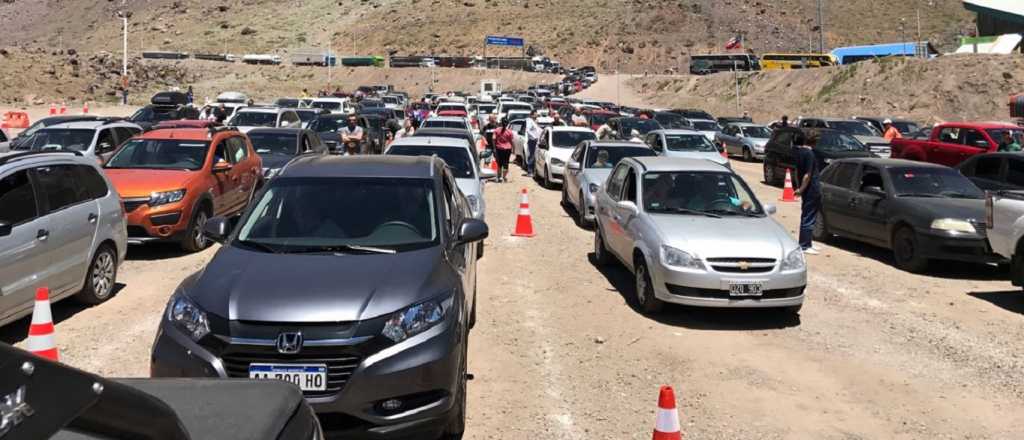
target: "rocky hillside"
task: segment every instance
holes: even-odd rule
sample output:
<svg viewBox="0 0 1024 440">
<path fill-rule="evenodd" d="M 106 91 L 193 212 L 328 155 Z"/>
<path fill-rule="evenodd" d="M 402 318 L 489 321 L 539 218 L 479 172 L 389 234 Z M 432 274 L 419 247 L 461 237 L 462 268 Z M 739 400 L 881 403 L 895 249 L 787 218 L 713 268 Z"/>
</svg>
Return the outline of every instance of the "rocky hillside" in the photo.
<svg viewBox="0 0 1024 440">
<path fill-rule="evenodd" d="M 659 72 L 685 65 L 689 54 L 720 50 L 726 39 L 744 33 L 748 47 L 756 51 L 783 51 L 806 50 L 810 41 L 816 46 L 817 0 L 232 0 L 151 0 L 126 2 L 131 13 L 129 44 L 131 49 L 232 52 L 285 52 L 290 48 L 331 45 L 341 54 L 433 53 L 455 55 L 480 55 L 484 35 L 520 35 L 537 51 L 574 65 L 592 64 L 608 70 Z M 884 6 L 872 0 L 823 1 L 826 47 L 892 41 L 916 36 L 915 4 L 922 4 L 922 37 L 936 42 L 941 48 L 952 49 L 956 36 L 972 27 L 972 17 L 962 8 L 960 0 L 932 0 L 933 7 L 924 6 L 925 2 L 885 2 Z M 4 23 L 6 44 L 120 52 L 122 23 L 112 15 L 122 2 L 85 0 L 3 0 L 0 4 L 0 23 Z M 489 53 L 518 54 L 516 50 L 491 48 Z M 900 31 L 900 18 L 906 18 L 906 30 Z"/>
</svg>

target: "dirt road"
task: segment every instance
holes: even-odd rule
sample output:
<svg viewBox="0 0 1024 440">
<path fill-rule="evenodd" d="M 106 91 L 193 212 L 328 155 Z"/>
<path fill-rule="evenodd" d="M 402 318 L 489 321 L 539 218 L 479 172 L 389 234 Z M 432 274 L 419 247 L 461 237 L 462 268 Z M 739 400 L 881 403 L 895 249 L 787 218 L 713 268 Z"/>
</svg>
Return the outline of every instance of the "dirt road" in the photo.
<svg viewBox="0 0 1024 440">
<path fill-rule="evenodd" d="M 517 173 L 510 183 L 488 185 L 486 193 L 491 234 L 479 274 L 479 323 L 471 336 L 469 422 L 468 439 L 649 439 L 660 384 L 676 387 L 686 439 L 1024 439 L 1021 416 L 1024 405 L 1024 298 L 996 268 L 951 264 L 938 266 L 930 275 L 913 275 L 892 268 L 887 252 L 841 239 L 810 260 L 808 299 L 798 320 L 760 311 L 720 311 L 672 307 L 652 318 L 634 310 L 632 275 L 620 267 L 599 268 L 591 262 L 593 232 L 576 227 L 569 213 L 559 205 L 560 192 L 545 190 Z M 118 278 L 124 286 L 110 302 L 86 310 L 69 303 L 55 305 L 58 344 L 67 363 L 106 375 L 146 376 L 149 350 L 161 311 L 177 283 L 208 260 L 213 250 L 186 256 L 170 247 L 132 248 Z M 537 237 L 510 237 L 518 206 L 518 190 L 528 188 Z M 760 164 L 734 161 L 734 166 L 765 203 L 776 203 L 780 190 L 760 184 Z M 604 99 L 616 99 L 615 78 L 606 75 L 586 94 Z M 775 218 L 792 231 L 797 227 L 798 204 L 781 204 Z M 27 330 L 26 320 L 0 329 L 4 342 L 21 342 Z M 636 97 L 622 82 L 622 102 L 636 104 Z"/>
</svg>

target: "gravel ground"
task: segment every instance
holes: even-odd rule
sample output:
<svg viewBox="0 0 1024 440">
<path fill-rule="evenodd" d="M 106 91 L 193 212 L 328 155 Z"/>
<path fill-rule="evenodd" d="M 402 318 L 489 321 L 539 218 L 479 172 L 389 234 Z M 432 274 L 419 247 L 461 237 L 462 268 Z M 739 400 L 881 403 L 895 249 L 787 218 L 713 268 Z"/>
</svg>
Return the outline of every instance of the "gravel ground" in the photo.
<svg viewBox="0 0 1024 440">
<path fill-rule="evenodd" d="M 823 254 L 809 257 L 810 274 L 807 302 L 798 319 L 760 311 L 722 311 L 672 307 L 654 317 L 641 316 L 633 306 L 632 276 L 621 267 L 596 267 L 591 260 L 593 233 L 576 226 L 569 212 L 559 205 L 560 192 L 545 190 L 517 173 L 509 184 L 489 184 L 486 193 L 491 234 L 479 274 L 479 324 L 471 336 L 470 369 L 476 379 L 470 383 L 468 439 L 648 439 L 654 423 L 658 386 L 668 383 L 676 389 L 686 439 L 1022 439 L 1021 408 L 1024 403 L 1024 325 L 1024 294 L 1010 286 L 1006 274 L 993 267 L 957 264 L 938 265 L 927 275 L 912 275 L 891 267 L 888 252 L 842 239 L 823 246 Z M 178 281 L 207 262 L 214 250 L 187 256 L 168 246 L 132 247 L 118 279 L 123 285 L 115 298 L 100 306 L 85 309 L 70 302 L 55 305 L 58 345 L 66 363 L 108 376 L 146 376 L 148 356 L 160 313 Z M 528 188 L 537 237 L 510 237 L 518 206 L 518 191 Z M 764 202 L 775 203 L 781 191 L 760 184 L 760 164 L 734 161 L 734 167 Z M 781 204 L 775 218 L 793 232 L 797 226 L 799 205 Z M 22 344 L 28 323 L 24 320 L 0 329 L 2 341 Z M 616 97 L 614 77 L 606 76 L 587 94 L 606 99 Z M 623 86 L 623 102 L 638 104 L 636 97 Z"/>
</svg>

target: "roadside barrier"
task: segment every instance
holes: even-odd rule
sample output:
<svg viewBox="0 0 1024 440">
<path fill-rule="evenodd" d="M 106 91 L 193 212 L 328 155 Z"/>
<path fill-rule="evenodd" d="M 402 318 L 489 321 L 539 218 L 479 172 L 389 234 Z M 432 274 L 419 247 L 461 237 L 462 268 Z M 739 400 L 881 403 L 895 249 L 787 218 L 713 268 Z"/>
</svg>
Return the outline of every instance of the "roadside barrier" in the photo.
<svg viewBox="0 0 1024 440">
<path fill-rule="evenodd" d="M 55 103 L 51 103 L 51 105 L 49 111 L 49 115 L 56 115 L 57 113 L 57 108 Z"/>
<path fill-rule="evenodd" d="M 784 184 L 783 195 L 779 200 L 783 202 L 795 202 L 796 198 L 791 176 L 790 170 L 787 168 L 786 172 Z"/>
<path fill-rule="evenodd" d="M 527 193 L 527 189 L 523 187 L 521 194 L 521 199 L 515 229 L 512 235 L 522 237 L 532 237 L 536 235 L 534 231 L 529 205 Z"/>
<path fill-rule="evenodd" d="M 84 102 L 82 110 L 82 114 L 88 114 L 89 112 L 89 104 L 87 100 L 86 102 Z"/>
<path fill-rule="evenodd" d="M 0 125 L 3 128 L 22 128 L 20 129 L 28 128 L 30 124 L 28 114 L 22 111 L 10 111 L 3 114 L 3 121 Z"/>
<path fill-rule="evenodd" d="M 64 114 L 67 112 L 66 102 L 62 102 L 60 107 L 59 110 L 59 114 L 63 115 Z"/>
<path fill-rule="evenodd" d="M 682 440 L 681 428 L 673 389 L 668 386 L 662 386 L 659 393 L 658 410 L 652 440 Z"/>
<path fill-rule="evenodd" d="M 55 341 L 54 328 L 50 304 L 48 287 L 41 287 L 37 289 L 32 317 L 26 347 L 27 351 L 41 357 L 55 361 L 59 361 L 59 356 Z"/>
</svg>

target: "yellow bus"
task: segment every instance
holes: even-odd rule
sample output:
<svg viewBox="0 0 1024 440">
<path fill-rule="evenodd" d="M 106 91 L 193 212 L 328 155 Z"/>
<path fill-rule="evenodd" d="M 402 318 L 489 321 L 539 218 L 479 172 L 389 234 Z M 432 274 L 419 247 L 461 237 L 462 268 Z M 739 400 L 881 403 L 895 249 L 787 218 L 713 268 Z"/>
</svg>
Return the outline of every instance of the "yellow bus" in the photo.
<svg viewBox="0 0 1024 440">
<path fill-rule="evenodd" d="M 838 64 L 836 57 L 830 54 L 812 53 L 769 53 L 763 54 L 760 58 L 760 66 L 764 70 L 799 69 L 818 67 L 834 66 Z"/>
</svg>

